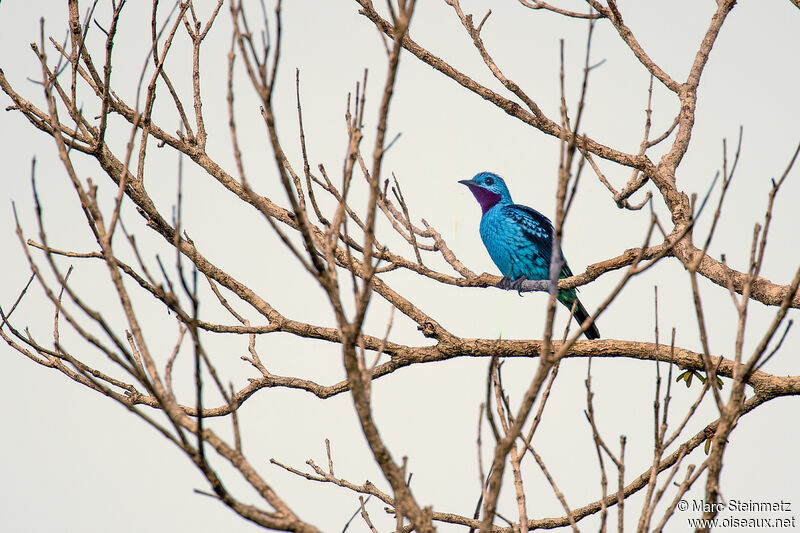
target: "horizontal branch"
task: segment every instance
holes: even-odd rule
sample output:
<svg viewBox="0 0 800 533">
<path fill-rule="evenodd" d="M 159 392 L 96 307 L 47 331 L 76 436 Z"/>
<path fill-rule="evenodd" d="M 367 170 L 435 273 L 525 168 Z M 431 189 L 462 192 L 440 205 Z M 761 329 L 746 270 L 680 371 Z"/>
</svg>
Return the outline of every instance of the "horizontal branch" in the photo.
<svg viewBox="0 0 800 533">
<path fill-rule="evenodd" d="M 383 351 L 391 360 L 376 366 L 372 371 L 371 379 L 376 380 L 403 367 L 464 357 L 540 357 L 544 342 L 534 340 L 493 340 L 464 338 L 440 343 L 436 346 L 411 347 L 387 342 Z M 684 370 L 705 371 L 703 355 L 683 348 L 666 346 L 655 343 L 605 339 L 592 341 L 576 340 L 564 358 L 625 358 L 644 361 L 660 361 L 675 365 Z M 270 375 L 250 380 L 250 384 L 231 396 L 231 403 L 203 410 L 203 417 L 225 416 L 235 410 L 248 398 L 258 390 L 264 388 L 283 387 L 304 390 L 324 399 L 348 391 L 349 386 L 346 380 L 327 386 L 299 378 Z M 764 401 L 777 397 L 800 395 L 800 376 L 776 376 L 757 369 L 748 377 L 747 382 Z M 723 357 L 711 356 L 710 360 L 718 376 L 733 378 L 735 362 Z M 158 408 L 155 398 L 144 395 L 132 395 L 131 401 Z M 181 406 L 187 414 L 195 416 L 197 412 L 193 406 Z M 563 343 L 554 340 L 551 344 L 553 351 L 558 351 Z"/>
</svg>

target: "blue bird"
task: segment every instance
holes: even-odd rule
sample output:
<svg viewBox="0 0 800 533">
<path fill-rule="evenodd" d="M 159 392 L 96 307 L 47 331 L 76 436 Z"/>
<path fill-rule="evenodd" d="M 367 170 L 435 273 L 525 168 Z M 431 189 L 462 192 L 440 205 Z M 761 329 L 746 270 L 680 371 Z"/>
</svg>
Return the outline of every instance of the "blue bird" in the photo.
<svg viewBox="0 0 800 533">
<path fill-rule="evenodd" d="M 490 256 L 505 278 L 499 286 L 505 288 L 514 288 L 514 283 L 524 280 L 549 280 L 549 270 L 552 252 L 553 226 L 550 220 L 537 211 L 529 207 L 513 203 L 509 190 L 501 176 L 488 172 L 481 172 L 471 179 L 458 181 L 470 189 L 481 207 L 480 236 Z M 581 325 L 590 316 L 578 298 L 576 289 L 558 290 L 557 299 L 570 310 L 574 309 L 574 316 Z M 596 325 L 592 324 L 585 332 L 587 339 L 598 339 L 600 335 Z M 565 260 L 559 278 L 565 278 L 573 275 Z"/>
</svg>

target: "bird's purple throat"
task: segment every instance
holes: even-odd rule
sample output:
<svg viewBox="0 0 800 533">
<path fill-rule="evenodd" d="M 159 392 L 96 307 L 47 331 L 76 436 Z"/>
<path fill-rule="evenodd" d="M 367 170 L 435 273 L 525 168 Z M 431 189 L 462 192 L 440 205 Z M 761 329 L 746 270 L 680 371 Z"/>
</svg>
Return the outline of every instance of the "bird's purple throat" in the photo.
<svg viewBox="0 0 800 533">
<path fill-rule="evenodd" d="M 482 214 L 484 214 L 501 200 L 501 195 L 488 190 L 482 187 L 476 185 L 470 180 L 463 180 L 458 182 L 467 185 L 481 206 Z"/>
</svg>

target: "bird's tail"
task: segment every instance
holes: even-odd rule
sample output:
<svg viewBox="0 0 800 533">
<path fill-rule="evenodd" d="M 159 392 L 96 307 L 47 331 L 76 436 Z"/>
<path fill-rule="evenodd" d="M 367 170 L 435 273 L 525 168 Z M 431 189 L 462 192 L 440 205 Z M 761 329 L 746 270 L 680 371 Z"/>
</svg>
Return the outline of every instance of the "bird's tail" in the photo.
<svg viewBox="0 0 800 533">
<path fill-rule="evenodd" d="M 578 323 L 582 325 L 590 316 L 580 301 L 574 293 L 572 294 L 566 291 L 559 291 L 558 299 L 569 309 L 572 310 L 574 304 L 574 310 L 573 314 Z M 587 328 L 584 334 L 588 339 L 592 340 L 600 338 L 600 334 L 596 325 L 593 322 L 590 327 Z"/>
</svg>

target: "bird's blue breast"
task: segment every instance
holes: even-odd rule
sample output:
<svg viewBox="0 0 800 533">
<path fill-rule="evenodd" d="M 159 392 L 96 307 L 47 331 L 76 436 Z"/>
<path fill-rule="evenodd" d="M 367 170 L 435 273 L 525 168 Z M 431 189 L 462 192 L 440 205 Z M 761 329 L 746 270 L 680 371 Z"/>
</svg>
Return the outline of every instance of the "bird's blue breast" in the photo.
<svg viewBox="0 0 800 533">
<path fill-rule="evenodd" d="M 484 213 L 480 225 L 480 234 L 488 253 L 503 275 L 509 277 L 513 280 L 524 276 L 529 279 L 547 279 L 549 275 L 549 267 L 552 250 L 552 225 L 546 217 L 529 208 L 512 204 L 498 204 Z"/>
</svg>

